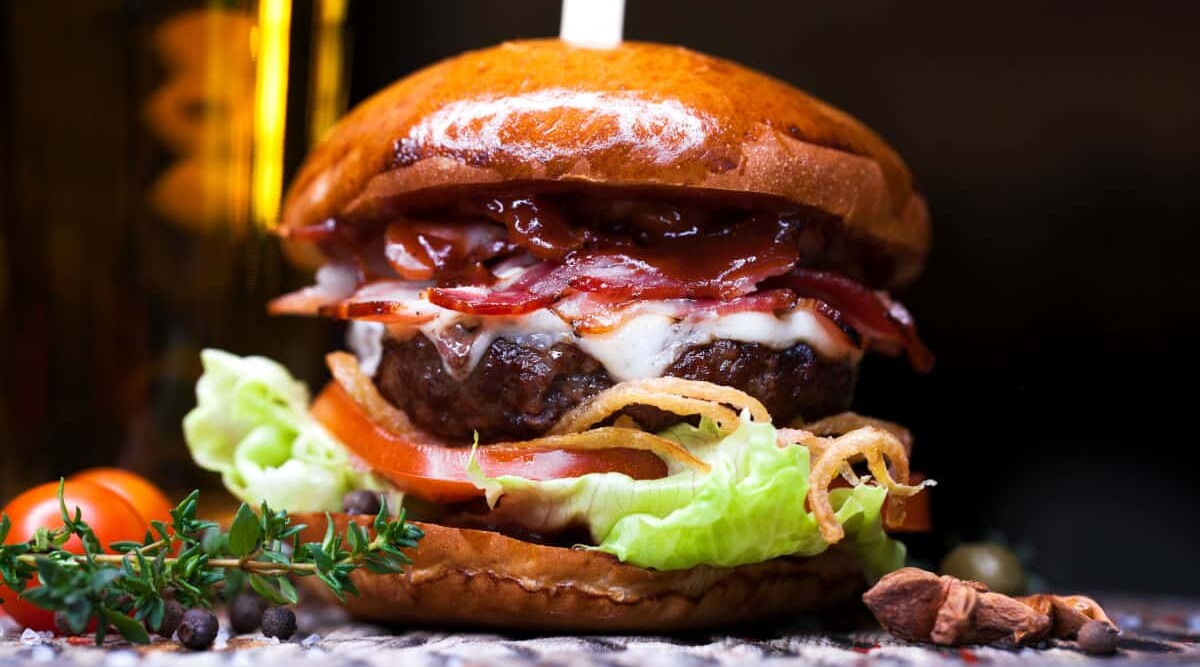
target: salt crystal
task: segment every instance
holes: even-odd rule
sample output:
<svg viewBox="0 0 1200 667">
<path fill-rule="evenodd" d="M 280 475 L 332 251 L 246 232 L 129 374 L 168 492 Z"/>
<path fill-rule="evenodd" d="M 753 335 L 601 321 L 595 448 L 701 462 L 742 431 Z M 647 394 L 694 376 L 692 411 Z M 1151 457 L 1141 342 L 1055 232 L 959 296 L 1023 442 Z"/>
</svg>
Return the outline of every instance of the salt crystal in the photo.
<svg viewBox="0 0 1200 667">
<path fill-rule="evenodd" d="M 42 644 L 43 640 L 41 634 L 31 628 L 25 628 L 18 641 L 23 645 L 28 646 L 36 646 Z"/>
<path fill-rule="evenodd" d="M 319 634 L 313 633 L 304 638 L 300 643 L 304 648 L 309 648 L 317 644 L 321 641 L 321 637 Z"/>
<path fill-rule="evenodd" d="M 226 630 L 222 629 L 218 633 L 215 638 L 212 648 L 215 650 L 221 650 L 226 648 L 228 644 L 229 634 Z"/>
<path fill-rule="evenodd" d="M 55 659 L 55 652 L 52 647 L 44 644 L 40 644 L 33 647 L 31 654 L 31 662 L 48 662 Z"/>
</svg>

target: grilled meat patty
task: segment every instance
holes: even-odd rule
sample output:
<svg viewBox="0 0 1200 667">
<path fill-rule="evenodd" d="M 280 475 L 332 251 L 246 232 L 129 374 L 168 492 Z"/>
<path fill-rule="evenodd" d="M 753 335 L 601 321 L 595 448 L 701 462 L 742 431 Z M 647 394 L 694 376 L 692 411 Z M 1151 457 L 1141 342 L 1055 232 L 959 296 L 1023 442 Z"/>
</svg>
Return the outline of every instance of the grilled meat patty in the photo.
<svg viewBox="0 0 1200 667">
<path fill-rule="evenodd" d="M 536 345 L 498 337 L 472 371 L 461 379 L 448 372 L 435 344 L 419 333 L 407 340 L 386 340 L 375 380 L 382 394 L 425 429 L 452 442 L 469 443 L 477 431 L 481 442 L 529 439 L 543 434 L 569 409 L 615 383 L 602 364 L 572 344 Z M 851 401 L 857 372 L 852 362 L 823 359 L 810 346 L 801 343 L 779 351 L 757 343 L 717 340 L 710 344 L 694 346 L 683 351 L 665 373 L 669 376 L 708 381 L 738 388 L 764 402 L 777 424 L 786 424 L 798 416 L 810 420 L 847 409 Z M 643 426 L 655 431 L 680 419 L 648 406 L 634 406 L 625 411 Z"/>
</svg>

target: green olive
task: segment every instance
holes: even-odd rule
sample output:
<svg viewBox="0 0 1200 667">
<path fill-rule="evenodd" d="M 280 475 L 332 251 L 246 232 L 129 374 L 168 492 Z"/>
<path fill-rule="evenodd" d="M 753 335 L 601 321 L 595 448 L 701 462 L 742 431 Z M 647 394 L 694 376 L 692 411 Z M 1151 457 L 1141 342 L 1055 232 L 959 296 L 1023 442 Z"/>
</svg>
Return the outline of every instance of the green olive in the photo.
<svg viewBox="0 0 1200 667">
<path fill-rule="evenodd" d="M 1008 548 L 994 543 L 965 543 L 952 550 L 941 562 L 940 569 L 942 574 L 954 576 L 960 579 L 977 581 L 985 584 L 993 591 L 1010 595 L 1025 594 L 1027 585 L 1026 576 L 1017 556 Z"/>
</svg>

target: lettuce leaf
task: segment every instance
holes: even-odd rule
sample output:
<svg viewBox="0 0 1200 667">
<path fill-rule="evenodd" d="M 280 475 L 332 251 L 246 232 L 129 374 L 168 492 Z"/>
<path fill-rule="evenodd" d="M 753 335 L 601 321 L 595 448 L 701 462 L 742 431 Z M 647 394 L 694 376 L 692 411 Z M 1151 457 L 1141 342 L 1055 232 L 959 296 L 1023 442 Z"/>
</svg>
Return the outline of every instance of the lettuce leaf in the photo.
<svg viewBox="0 0 1200 667">
<path fill-rule="evenodd" d="M 204 372 L 196 386 L 197 406 L 187 414 L 183 422 L 184 434 L 192 456 L 200 467 L 221 473 L 224 486 L 238 499 L 255 505 L 264 500 L 274 507 L 285 508 L 292 512 L 335 511 L 341 508 L 343 494 L 355 489 L 390 490 L 389 484 L 368 472 L 359 472 L 345 448 L 308 413 L 309 395 L 307 388 L 278 363 L 262 357 L 242 357 L 210 348 L 202 352 Z"/>
<path fill-rule="evenodd" d="M 639 481 L 618 473 L 595 473 L 567 479 L 535 481 L 515 476 L 488 477 L 472 457 L 467 473 L 486 493 L 489 503 L 499 510 L 526 518 L 537 516 L 543 530 L 578 524 L 589 529 L 597 549 L 637 566 L 662 570 L 687 569 L 701 564 L 726 567 L 759 562 L 785 555 L 812 556 L 828 548 L 811 513 L 803 509 L 809 486 L 809 451 L 804 446 L 777 447 L 775 427 L 743 418 L 738 429 L 722 439 L 710 423 L 695 427 L 682 423 L 661 434 L 686 446 L 713 467 L 709 475 L 673 467 L 666 478 Z M 905 547 L 883 533 L 880 511 L 887 491 L 880 487 L 862 485 L 852 489 L 838 489 L 830 494 L 839 519 L 872 578 L 903 566 Z"/>
</svg>

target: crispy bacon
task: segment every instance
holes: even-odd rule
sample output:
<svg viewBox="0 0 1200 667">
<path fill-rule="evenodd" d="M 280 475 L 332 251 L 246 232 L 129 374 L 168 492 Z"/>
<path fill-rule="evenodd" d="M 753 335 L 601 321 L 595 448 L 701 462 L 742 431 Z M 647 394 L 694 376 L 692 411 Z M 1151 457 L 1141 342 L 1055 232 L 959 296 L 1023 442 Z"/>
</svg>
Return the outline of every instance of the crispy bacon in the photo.
<svg viewBox="0 0 1200 667">
<path fill-rule="evenodd" d="M 269 306 L 271 313 L 322 313 L 336 317 L 396 323 L 425 321 L 433 316 L 428 304 L 468 314 L 487 316 L 522 315 L 549 306 L 583 333 L 611 330 L 638 308 L 648 306 L 679 317 L 744 310 L 779 311 L 801 306 L 821 313 L 859 345 L 860 334 L 872 346 L 889 352 L 905 351 L 917 371 L 931 370 L 934 357 L 918 337 L 912 318 L 902 305 L 839 274 L 799 267 L 802 228 L 787 218 L 761 214 L 724 227 L 670 226 L 670 238 L 651 235 L 644 246 L 585 226 L 572 227 L 556 202 L 535 196 L 500 198 L 477 203 L 486 220 L 450 223 L 395 219 L 383 233 L 365 239 L 362 231 L 334 220 L 290 232 L 291 236 L 317 242 L 328 250 L 357 246 L 357 253 L 329 275 L 318 274 L 318 285 L 275 299 Z M 415 295 L 396 298 L 404 283 L 396 277 L 411 281 L 438 281 L 424 294 L 427 303 Z M 357 272 L 358 293 L 348 272 Z"/>
<path fill-rule="evenodd" d="M 339 319 L 373 321 L 389 324 L 420 324 L 433 318 L 437 313 L 437 308 L 420 298 L 424 286 L 406 281 L 380 281 L 364 286 L 350 297 L 336 303 L 321 306 L 318 311 L 321 315 Z"/>
<path fill-rule="evenodd" d="M 882 292 L 873 291 L 846 277 L 830 272 L 798 268 L 782 277 L 772 280 L 770 284 L 788 288 L 803 297 L 811 297 L 827 303 L 845 316 L 846 323 L 873 343 L 906 351 L 911 364 L 919 372 L 929 372 L 933 367 L 934 357 L 918 336 L 912 317 L 905 308 Z"/>
<path fill-rule="evenodd" d="M 752 293 L 761 281 L 787 272 L 799 258 L 795 245 L 787 241 L 792 229 L 779 221 L 754 220 L 737 234 L 679 239 L 669 246 L 629 247 L 572 252 L 559 266 L 545 262 L 531 269 L 514 281 L 490 287 L 477 285 L 462 287 L 431 289 L 429 298 L 433 303 L 462 312 L 482 315 L 521 314 L 547 306 L 574 291 L 601 295 L 604 301 L 615 303 L 636 300 L 700 299 L 729 300 Z"/>
<path fill-rule="evenodd" d="M 329 264 L 317 270 L 315 284 L 275 298 L 268 303 L 268 312 L 273 315 L 289 314 L 294 315 L 313 315 L 318 313 L 321 308 L 335 305 L 350 297 L 354 293 L 358 280 L 358 274 L 353 266 L 341 264 Z"/>
<path fill-rule="evenodd" d="M 575 331 L 584 334 L 601 334 L 615 329 L 631 317 L 648 312 L 682 319 L 686 317 L 717 317 L 740 312 L 764 312 L 775 313 L 789 310 L 797 305 L 797 299 L 790 290 L 777 289 L 759 292 L 725 301 L 710 299 L 676 299 L 648 302 L 609 297 L 602 294 L 581 292 L 575 293 L 559 301 L 552 306 L 552 310 L 562 318 L 570 323 Z"/>
<path fill-rule="evenodd" d="M 433 288 L 427 291 L 427 299 L 436 305 L 463 313 L 482 315 L 521 315 L 551 305 L 560 297 L 567 285 L 562 275 L 551 262 L 542 262 L 527 269 L 513 280 L 493 286 L 478 285 L 449 288 Z"/>
<path fill-rule="evenodd" d="M 715 300 L 697 301 L 692 308 L 693 312 L 703 312 L 717 317 L 740 312 L 778 312 L 790 310 L 797 305 L 797 298 L 790 290 L 782 289 L 773 289 L 760 291 L 726 301 Z"/>
</svg>

